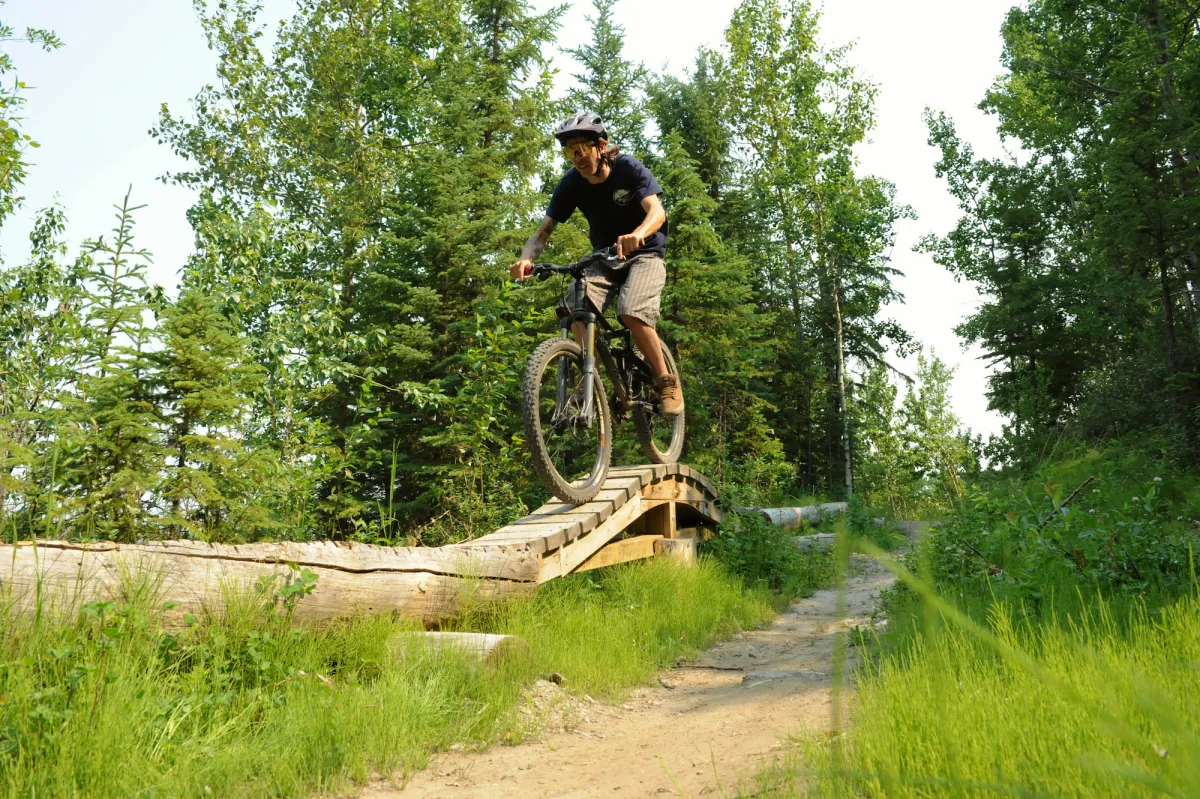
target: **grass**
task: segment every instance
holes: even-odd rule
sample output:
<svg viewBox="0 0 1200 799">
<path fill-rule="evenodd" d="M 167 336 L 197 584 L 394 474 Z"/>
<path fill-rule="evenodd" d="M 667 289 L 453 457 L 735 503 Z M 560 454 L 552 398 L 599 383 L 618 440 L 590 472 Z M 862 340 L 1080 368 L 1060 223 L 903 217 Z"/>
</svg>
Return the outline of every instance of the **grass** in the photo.
<svg viewBox="0 0 1200 799">
<path fill-rule="evenodd" d="M 1044 467 L 1027 484 L 1012 481 L 978 492 L 907 559 L 923 580 L 903 571 L 901 584 L 884 598 L 890 630 L 881 636 L 849 635 L 863 656 L 849 715 L 838 730 L 807 730 L 782 759 L 756 776 L 753 796 L 888 797 L 999 796 L 1058 797 L 1195 796 L 1200 784 L 1200 588 L 1191 556 L 1197 505 L 1194 477 L 1139 454 L 1086 452 Z M 1062 500 L 1092 475 L 1096 486 L 1065 510 Z M 859 542 L 879 558 L 884 552 Z"/>
<path fill-rule="evenodd" d="M 947 624 L 912 637 L 908 645 L 886 653 L 862 673 L 847 736 L 809 736 L 780 764 L 758 776 L 758 788 L 767 796 L 1047 796 L 1062 797 L 1189 796 L 1200 783 L 1200 600 L 1191 595 L 1156 611 L 1136 602 L 1118 608 L 1097 600 L 1077 615 L 1033 619 L 1005 604 L 994 605 L 986 630 L 995 638 L 977 635 L 968 625 Z"/>
<path fill-rule="evenodd" d="M 531 598 L 465 618 L 464 628 L 518 634 L 528 641 L 531 657 L 489 670 L 475 669 L 452 652 L 414 651 L 399 659 L 392 648 L 396 637 L 415 628 L 404 622 L 379 616 L 316 628 L 295 627 L 263 601 L 245 601 L 222 621 L 203 621 L 183 630 L 163 630 L 152 600 L 87 605 L 68 618 L 29 620 L 10 606 L 0 612 L 0 785 L 9 796 L 86 796 L 95 797 L 310 796 L 314 790 L 341 791 L 375 773 L 422 768 L 431 752 L 458 743 L 479 747 L 524 734 L 516 710 L 524 683 L 555 671 L 565 675 L 567 690 L 614 698 L 679 659 L 693 656 L 718 638 L 771 619 L 776 599 L 764 589 L 750 589 L 715 561 L 704 557 L 696 568 L 683 568 L 663 558 L 555 581 Z"/>
</svg>

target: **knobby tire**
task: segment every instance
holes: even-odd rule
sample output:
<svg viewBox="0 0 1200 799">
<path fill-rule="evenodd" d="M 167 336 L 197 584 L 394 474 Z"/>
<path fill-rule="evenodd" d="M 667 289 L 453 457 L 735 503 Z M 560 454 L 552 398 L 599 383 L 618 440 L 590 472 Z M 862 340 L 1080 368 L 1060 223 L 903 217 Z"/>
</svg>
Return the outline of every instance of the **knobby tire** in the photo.
<svg viewBox="0 0 1200 799">
<path fill-rule="evenodd" d="M 546 397 L 542 392 L 547 369 L 552 369 L 551 377 L 556 376 L 558 359 L 567 358 L 578 375 L 582 376 L 582 351 L 576 343 L 565 338 L 543 341 L 529 357 L 523 382 L 522 412 L 527 445 L 532 457 L 534 469 L 551 493 L 562 500 L 578 505 L 591 501 L 602 488 L 610 466 L 613 430 L 606 393 L 597 368 L 594 378 L 593 402 L 596 414 L 595 424 L 601 425 L 594 460 L 589 474 L 571 481 L 568 475 L 561 474 L 546 443 L 546 425 L 553 420 L 543 418 Z"/>
<path fill-rule="evenodd" d="M 685 441 L 685 417 L 683 412 L 669 421 L 640 405 L 636 405 L 633 410 L 633 422 L 639 443 L 643 453 L 652 463 L 663 464 L 672 464 L 678 462 L 682 455 Z M 665 446 L 660 448 L 655 439 L 655 424 L 660 425 L 670 424 L 670 440 L 663 442 Z M 679 378 L 679 373 L 671 352 L 664 342 L 662 352 L 668 373 Z M 653 388 L 643 387 L 643 392 L 653 391 Z M 682 379 L 680 385 L 682 391 Z"/>
</svg>

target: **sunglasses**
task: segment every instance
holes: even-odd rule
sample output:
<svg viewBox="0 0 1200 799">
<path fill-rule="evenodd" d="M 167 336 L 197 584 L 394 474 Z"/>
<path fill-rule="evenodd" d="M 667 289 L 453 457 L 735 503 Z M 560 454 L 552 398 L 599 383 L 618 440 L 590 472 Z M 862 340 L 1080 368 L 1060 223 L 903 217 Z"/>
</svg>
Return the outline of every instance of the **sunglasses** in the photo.
<svg viewBox="0 0 1200 799">
<path fill-rule="evenodd" d="M 567 145 L 562 148 L 562 152 L 565 158 L 569 160 L 574 160 L 577 158 L 582 157 L 589 153 L 591 149 L 597 145 L 597 142 L 583 142 Z"/>
</svg>

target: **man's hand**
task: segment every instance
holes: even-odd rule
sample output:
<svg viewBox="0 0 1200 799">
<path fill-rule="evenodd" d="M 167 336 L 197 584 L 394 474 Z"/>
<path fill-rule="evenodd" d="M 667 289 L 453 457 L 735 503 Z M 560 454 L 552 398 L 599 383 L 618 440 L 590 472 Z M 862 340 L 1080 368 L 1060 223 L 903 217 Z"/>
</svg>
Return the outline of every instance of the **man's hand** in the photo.
<svg viewBox="0 0 1200 799">
<path fill-rule="evenodd" d="M 514 280 L 522 281 L 532 273 L 533 261 L 527 258 L 521 258 L 510 266 L 510 275 Z"/>
<path fill-rule="evenodd" d="M 636 252 L 644 244 L 644 237 L 639 234 L 636 231 L 631 233 L 620 236 L 616 242 L 617 258 L 622 259 Z"/>
</svg>

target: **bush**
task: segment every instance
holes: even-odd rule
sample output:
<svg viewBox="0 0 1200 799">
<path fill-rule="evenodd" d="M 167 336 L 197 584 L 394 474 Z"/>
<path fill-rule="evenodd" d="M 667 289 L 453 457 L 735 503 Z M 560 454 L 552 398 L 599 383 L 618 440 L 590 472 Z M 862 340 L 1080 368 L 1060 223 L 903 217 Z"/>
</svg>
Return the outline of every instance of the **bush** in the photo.
<svg viewBox="0 0 1200 799">
<path fill-rule="evenodd" d="M 720 535 L 704 545 L 704 549 L 749 585 L 765 587 L 787 599 L 797 596 L 808 596 L 831 582 L 833 574 L 833 557 L 831 553 L 816 550 L 802 551 L 795 545 L 795 535 L 775 526 L 756 514 L 735 515 L 722 525 Z"/>
<path fill-rule="evenodd" d="M 927 538 L 924 555 L 938 586 L 985 592 L 996 588 L 1035 601 L 1045 598 L 1049 587 L 1072 582 L 1099 588 L 1106 594 L 1183 593 L 1193 584 L 1190 553 L 1200 547 L 1195 520 L 1200 484 L 1161 452 L 1152 452 L 1120 441 L 1103 450 L 1083 449 L 1039 468 L 1028 481 L 1007 480 L 972 492 L 962 506 Z"/>
</svg>

